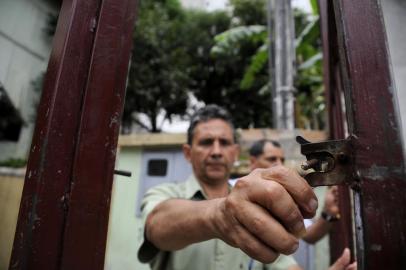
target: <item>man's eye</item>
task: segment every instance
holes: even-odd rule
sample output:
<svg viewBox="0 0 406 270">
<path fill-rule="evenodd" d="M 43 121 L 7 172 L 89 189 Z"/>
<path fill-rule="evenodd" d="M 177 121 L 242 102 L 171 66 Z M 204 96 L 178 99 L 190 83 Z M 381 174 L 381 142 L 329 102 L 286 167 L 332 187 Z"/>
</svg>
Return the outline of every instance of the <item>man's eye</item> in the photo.
<svg viewBox="0 0 406 270">
<path fill-rule="evenodd" d="M 199 141 L 199 145 L 204 146 L 209 146 L 213 144 L 213 140 L 211 139 L 206 139 Z"/>
<path fill-rule="evenodd" d="M 267 157 L 266 160 L 272 163 L 276 162 L 278 159 L 280 160 L 282 164 L 285 162 L 285 158 L 281 157 L 271 156 L 272 157 Z"/>
<path fill-rule="evenodd" d="M 266 159 L 270 162 L 276 162 L 277 158 L 278 157 L 271 156 L 273 157 L 269 157 Z"/>
<path fill-rule="evenodd" d="M 220 139 L 220 145 L 223 146 L 228 146 L 232 144 L 233 143 L 229 140 L 225 139 Z"/>
</svg>

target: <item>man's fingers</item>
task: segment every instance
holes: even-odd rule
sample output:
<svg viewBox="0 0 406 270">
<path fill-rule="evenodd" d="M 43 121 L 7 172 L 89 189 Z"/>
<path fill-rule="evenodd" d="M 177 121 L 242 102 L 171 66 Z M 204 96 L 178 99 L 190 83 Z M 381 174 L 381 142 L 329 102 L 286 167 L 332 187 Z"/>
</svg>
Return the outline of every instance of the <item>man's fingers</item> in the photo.
<svg viewBox="0 0 406 270">
<path fill-rule="evenodd" d="M 282 225 L 271 216 L 270 217 L 269 212 L 257 204 L 250 203 L 242 205 L 240 210 L 236 216 L 237 219 L 245 228 L 248 231 L 263 242 L 266 246 L 271 247 L 277 252 L 285 254 L 291 254 L 297 250 L 298 246 L 298 239 L 288 232 L 285 229 Z"/>
<path fill-rule="evenodd" d="M 287 168 L 283 166 L 276 166 L 268 169 L 258 170 L 258 174 L 259 173 L 263 179 L 276 181 L 284 187 L 298 205 L 302 211 L 303 217 L 307 218 L 311 218 L 315 215 L 318 204 L 317 198 L 312 189 L 305 180 L 292 170 Z"/>
<path fill-rule="evenodd" d="M 330 270 L 346 270 L 350 265 L 350 250 L 347 248 L 345 248 L 342 254 L 336 261 L 329 269 Z"/>
<path fill-rule="evenodd" d="M 229 241 L 225 241 L 232 246 L 238 247 L 250 257 L 263 263 L 271 263 L 277 259 L 279 255 L 275 250 L 266 245 L 260 240 L 254 236 L 245 228 L 241 226 L 236 226 L 234 231 L 231 233 Z"/>
<path fill-rule="evenodd" d="M 345 270 L 357 270 L 357 262 L 353 262 L 353 263 L 348 266 L 347 266 Z"/>
<path fill-rule="evenodd" d="M 274 181 L 264 181 L 259 185 L 254 185 L 250 188 L 251 190 L 248 196 L 249 200 L 260 205 L 269 211 L 264 214 L 268 215 L 270 214 L 275 218 L 281 222 L 289 232 L 298 237 L 303 236 L 306 232 L 306 230 L 303 222 L 303 218 L 299 209 L 289 194 L 282 185 Z M 236 188 L 243 186 L 250 184 L 245 182 L 250 180 L 240 180 Z"/>
<path fill-rule="evenodd" d="M 264 262 L 263 258 L 258 258 L 258 248 L 265 246 L 268 252 L 271 250 L 278 253 L 289 254 L 293 253 L 298 247 L 298 240 L 294 235 L 302 235 L 304 230 L 303 217 L 313 217 L 318 205 L 317 199 L 312 189 L 303 178 L 293 171 L 282 166 L 276 166 L 269 169 L 259 169 L 255 170 L 247 176 L 242 178 L 238 181 L 230 194 L 223 202 L 221 209 L 226 221 L 221 227 L 220 237 L 232 242 L 229 237 L 230 231 L 236 232 L 240 226 L 246 230 L 246 234 L 238 233 L 239 237 L 237 238 L 236 245 L 252 257 Z"/>
</svg>

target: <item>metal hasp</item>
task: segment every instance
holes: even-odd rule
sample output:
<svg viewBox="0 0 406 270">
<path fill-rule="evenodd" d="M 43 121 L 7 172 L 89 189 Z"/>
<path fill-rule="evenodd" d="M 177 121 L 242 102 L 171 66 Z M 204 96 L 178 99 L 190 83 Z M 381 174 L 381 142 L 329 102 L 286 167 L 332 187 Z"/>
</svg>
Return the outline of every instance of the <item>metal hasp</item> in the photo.
<svg viewBox="0 0 406 270">
<path fill-rule="evenodd" d="M 307 174 L 304 177 L 312 187 L 321 186 L 339 185 L 342 184 L 353 185 L 354 174 L 353 172 L 351 150 L 351 137 L 343 140 L 334 140 L 316 143 L 312 143 L 300 136 L 296 136 L 296 140 L 301 146 L 301 153 L 306 156 L 307 160 L 302 166 L 303 170 L 313 169 L 314 171 Z"/>
</svg>

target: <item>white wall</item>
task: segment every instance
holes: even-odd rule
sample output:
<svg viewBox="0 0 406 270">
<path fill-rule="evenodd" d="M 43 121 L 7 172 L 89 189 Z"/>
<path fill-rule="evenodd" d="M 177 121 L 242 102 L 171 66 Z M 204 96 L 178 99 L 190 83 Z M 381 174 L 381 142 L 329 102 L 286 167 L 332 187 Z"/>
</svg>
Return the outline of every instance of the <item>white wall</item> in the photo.
<svg viewBox="0 0 406 270">
<path fill-rule="evenodd" d="M 403 133 L 403 141 L 406 142 L 406 0 L 382 0 L 381 3 L 385 21 L 392 66 L 399 106 Z"/>
<path fill-rule="evenodd" d="M 18 143 L 4 142 L 0 142 L 0 160 L 12 157 L 25 157 L 31 144 L 33 125 L 30 120 L 33 114 L 33 100 L 35 93 L 32 88 L 32 81 L 36 79 L 46 69 L 51 48 L 51 39 L 46 36 L 44 29 L 47 24 L 48 14 L 57 12 L 56 7 L 50 1 L 42 0 L 0 0 L 0 79 L 14 105 L 20 112 L 27 125 L 23 127 Z"/>
<path fill-rule="evenodd" d="M 143 224 L 142 219 L 136 216 L 136 204 L 140 178 L 141 150 L 138 148 L 127 147 L 129 148 L 122 148 L 118 154 L 116 168 L 131 171 L 132 175 L 130 178 L 121 176 L 116 176 L 113 183 L 112 195 L 110 209 L 109 224 L 107 240 L 104 270 L 119 270 L 123 269 L 130 270 L 146 270 L 150 267 L 146 264 L 141 264 L 137 258 L 137 252 L 139 247 L 142 243 L 143 235 Z"/>
</svg>

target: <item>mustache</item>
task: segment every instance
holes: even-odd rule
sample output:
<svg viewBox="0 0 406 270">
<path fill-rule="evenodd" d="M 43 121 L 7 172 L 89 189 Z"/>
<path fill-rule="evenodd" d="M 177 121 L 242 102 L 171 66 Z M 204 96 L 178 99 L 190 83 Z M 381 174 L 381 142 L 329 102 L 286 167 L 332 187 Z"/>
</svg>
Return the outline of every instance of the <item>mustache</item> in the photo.
<svg viewBox="0 0 406 270">
<path fill-rule="evenodd" d="M 219 161 L 214 160 L 210 161 L 206 161 L 205 164 L 206 165 L 218 165 L 222 166 L 227 167 L 227 163 L 222 161 Z"/>
</svg>

